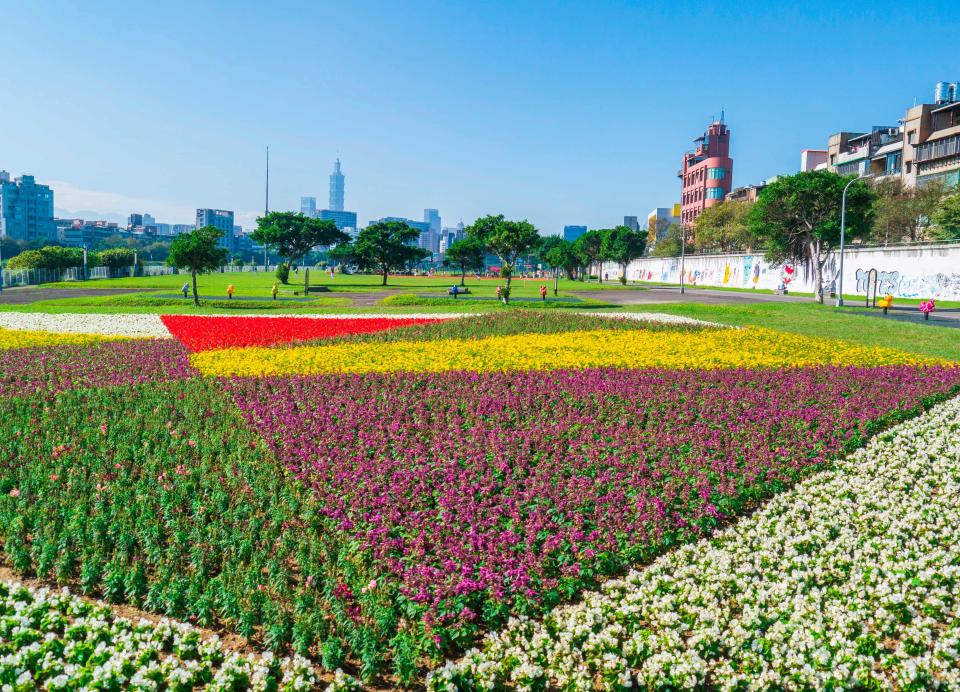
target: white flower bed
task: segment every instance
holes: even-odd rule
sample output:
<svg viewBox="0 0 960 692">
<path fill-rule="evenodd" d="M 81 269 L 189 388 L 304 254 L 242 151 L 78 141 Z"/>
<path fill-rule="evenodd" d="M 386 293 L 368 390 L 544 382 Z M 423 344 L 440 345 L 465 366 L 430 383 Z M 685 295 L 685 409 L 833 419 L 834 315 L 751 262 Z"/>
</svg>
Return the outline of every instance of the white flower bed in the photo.
<svg viewBox="0 0 960 692">
<path fill-rule="evenodd" d="M 55 314 L 41 313 L 0 312 L 0 328 L 61 333 L 95 334 L 117 336 L 170 338 L 170 333 L 157 314 L 133 314 L 59 313 Z"/>
<path fill-rule="evenodd" d="M 707 327 L 728 326 L 717 323 L 683 316 L 665 313 L 647 312 L 581 312 L 580 315 L 600 316 L 604 317 L 630 319 L 639 321 L 652 322 L 664 324 L 669 324 L 690 325 Z"/>
<path fill-rule="evenodd" d="M 623 579 L 611 581 L 578 604 L 557 609 L 542 621 L 513 620 L 504 631 L 487 636 L 480 648 L 430 675 L 431 689 L 499 687 L 580 689 L 598 687 L 762 689 L 898 689 L 960 688 L 960 398 L 884 434 L 828 472 L 821 473 L 771 500 L 761 511 L 709 539 L 683 547 Z"/>
<path fill-rule="evenodd" d="M 0 582 L 0 688 L 4 691 L 98 689 L 169 690 L 230 690 L 239 689 L 292 691 L 315 688 L 317 682 L 311 664 L 301 657 L 277 659 L 268 653 L 256 656 L 225 653 L 217 639 L 204 640 L 196 629 L 186 624 L 165 621 L 159 625 L 142 620 L 138 625 L 113 615 L 109 608 L 92 604 L 62 591 L 31 589 L 10 582 Z"/>
</svg>

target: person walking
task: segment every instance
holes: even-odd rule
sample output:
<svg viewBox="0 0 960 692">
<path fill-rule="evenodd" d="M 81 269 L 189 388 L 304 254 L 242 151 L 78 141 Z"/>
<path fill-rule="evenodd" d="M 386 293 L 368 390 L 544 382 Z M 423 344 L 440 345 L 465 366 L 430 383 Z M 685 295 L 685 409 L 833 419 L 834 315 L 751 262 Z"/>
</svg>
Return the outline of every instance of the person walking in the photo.
<svg viewBox="0 0 960 692">
<path fill-rule="evenodd" d="M 547 291 L 547 289 L 546 285 L 542 284 L 541 285 L 539 289 L 541 297 L 541 301 L 545 303 Z"/>
<path fill-rule="evenodd" d="M 232 300 L 233 295 L 235 291 L 235 288 L 233 284 L 229 284 L 226 290 L 228 298 L 228 299 Z"/>
<path fill-rule="evenodd" d="M 273 300 L 277 300 L 278 288 L 277 284 L 275 282 L 272 287 L 271 292 Z"/>
<path fill-rule="evenodd" d="M 184 299 L 187 299 L 189 290 L 189 282 L 185 282 L 181 287 L 181 291 L 184 297 Z"/>
<path fill-rule="evenodd" d="M 459 290 L 458 284 L 454 284 L 451 291 L 454 298 L 456 300 L 458 296 Z"/>
</svg>

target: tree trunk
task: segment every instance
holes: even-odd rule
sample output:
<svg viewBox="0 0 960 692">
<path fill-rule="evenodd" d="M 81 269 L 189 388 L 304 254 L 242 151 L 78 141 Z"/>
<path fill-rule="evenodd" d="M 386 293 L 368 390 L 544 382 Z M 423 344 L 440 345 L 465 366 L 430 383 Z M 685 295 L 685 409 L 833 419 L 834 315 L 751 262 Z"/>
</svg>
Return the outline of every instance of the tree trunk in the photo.
<svg viewBox="0 0 960 692">
<path fill-rule="evenodd" d="M 601 285 L 603 282 L 603 262 L 598 260 L 597 264 L 598 272 L 598 280 Z"/>
<path fill-rule="evenodd" d="M 191 273 L 192 275 L 193 297 L 195 306 L 199 307 L 199 303 L 197 287 L 197 275 L 194 269 Z"/>
<path fill-rule="evenodd" d="M 513 269 L 511 269 L 506 278 L 505 291 L 504 300 L 504 304 L 509 304 L 510 296 L 510 289 L 512 278 Z"/>
<path fill-rule="evenodd" d="M 389 268 L 385 266 L 383 267 L 382 276 L 382 285 L 385 286 L 387 285 L 388 276 Z"/>
<path fill-rule="evenodd" d="M 462 269 L 460 286 L 465 286 L 466 265 L 462 265 L 461 268 Z"/>
<path fill-rule="evenodd" d="M 810 260 L 813 269 L 814 291 L 814 301 L 822 304 L 824 303 L 822 274 L 823 268 L 826 258 L 822 256 L 816 243 L 811 242 L 809 246 Z"/>
</svg>

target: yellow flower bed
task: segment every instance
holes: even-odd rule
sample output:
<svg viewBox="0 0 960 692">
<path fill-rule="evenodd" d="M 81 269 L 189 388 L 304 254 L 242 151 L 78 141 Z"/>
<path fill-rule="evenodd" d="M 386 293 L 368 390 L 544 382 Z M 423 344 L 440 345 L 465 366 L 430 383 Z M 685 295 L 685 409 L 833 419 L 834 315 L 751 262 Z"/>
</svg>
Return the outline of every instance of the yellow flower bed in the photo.
<svg viewBox="0 0 960 692">
<path fill-rule="evenodd" d="M 839 341 L 788 334 L 757 327 L 741 329 L 706 330 L 694 332 L 612 331 L 607 330 L 491 337 L 477 340 L 412 341 L 385 343 L 349 343 L 288 349 L 248 348 L 206 351 L 192 355 L 192 364 L 206 375 L 265 375 L 467 370 L 481 371 L 580 368 L 611 366 L 631 368 L 684 368 L 707 369 L 739 367 L 770 368 L 823 364 L 836 365 L 924 364 L 949 362 L 890 349 L 863 347 Z"/>
<path fill-rule="evenodd" d="M 39 331 L 15 330 L 0 328 L 0 349 L 11 349 L 38 346 L 44 346 L 91 343 L 96 341 L 115 340 L 120 337 L 108 337 L 100 335 L 71 333 L 60 333 Z"/>
</svg>

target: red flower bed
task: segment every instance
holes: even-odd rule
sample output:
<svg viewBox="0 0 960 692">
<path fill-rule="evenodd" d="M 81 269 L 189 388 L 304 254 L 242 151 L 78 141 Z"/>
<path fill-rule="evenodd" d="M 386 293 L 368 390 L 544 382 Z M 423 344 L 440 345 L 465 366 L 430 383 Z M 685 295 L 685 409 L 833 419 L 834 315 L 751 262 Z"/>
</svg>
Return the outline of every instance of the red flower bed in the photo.
<svg viewBox="0 0 960 692">
<path fill-rule="evenodd" d="M 400 327 L 435 322 L 439 320 L 426 318 L 328 318 L 288 317 L 211 316 L 164 315 L 160 318 L 171 333 L 193 352 L 225 348 L 261 346 L 331 337 L 347 334 L 367 333 Z"/>
</svg>

